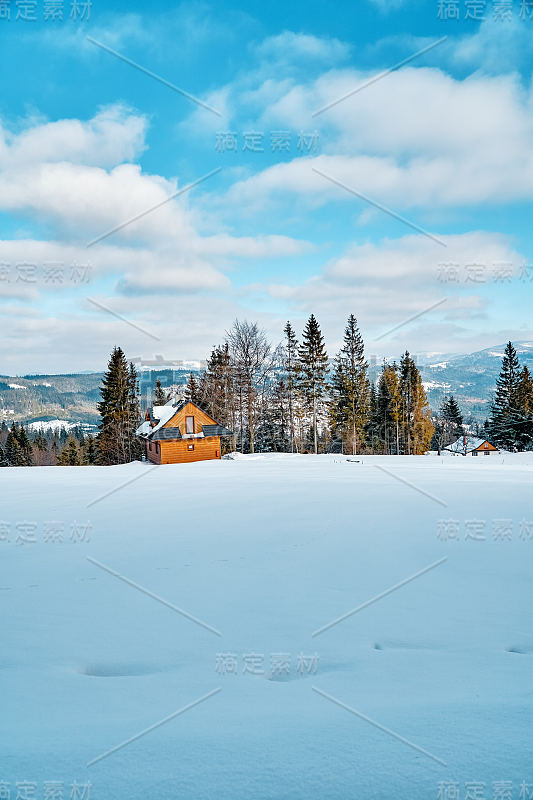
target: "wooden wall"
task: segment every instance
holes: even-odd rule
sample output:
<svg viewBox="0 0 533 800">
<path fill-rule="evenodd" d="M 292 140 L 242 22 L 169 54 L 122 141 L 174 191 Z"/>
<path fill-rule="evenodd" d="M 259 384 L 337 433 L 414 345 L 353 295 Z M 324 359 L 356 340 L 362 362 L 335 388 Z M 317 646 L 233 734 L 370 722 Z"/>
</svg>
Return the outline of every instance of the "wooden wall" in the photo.
<svg viewBox="0 0 533 800">
<path fill-rule="evenodd" d="M 161 448 L 161 464 L 174 463 L 183 463 L 220 458 L 221 450 L 220 437 L 206 437 L 208 438 L 178 440 L 176 441 L 162 441 L 159 443 Z M 194 444 L 194 450 L 188 450 L 188 444 Z"/>
<path fill-rule="evenodd" d="M 155 464 L 160 464 L 160 454 L 157 448 L 157 443 L 153 442 L 145 441 L 146 455 L 148 459 Z"/>
</svg>

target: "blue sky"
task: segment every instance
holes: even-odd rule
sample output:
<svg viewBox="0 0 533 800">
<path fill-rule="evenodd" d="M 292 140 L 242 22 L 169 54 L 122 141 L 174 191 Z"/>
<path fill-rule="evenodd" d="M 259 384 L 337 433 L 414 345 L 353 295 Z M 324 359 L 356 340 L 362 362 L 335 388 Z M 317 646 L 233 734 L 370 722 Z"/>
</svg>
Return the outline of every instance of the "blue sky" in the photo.
<svg viewBox="0 0 533 800">
<path fill-rule="evenodd" d="M 331 353 L 338 346 L 347 314 L 356 313 L 371 357 L 411 352 L 468 352 L 512 339 L 533 339 L 530 308 L 533 279 L 530 224 L 533 189 L 532 107 L 533 11 L 522 1 L 484 3 L 361 0 L 332 6 L 319 2 L 149 4 L 92 1 L 89 15 L 83 2 L 73 9 L 71 0 L 11 0 L 0 19 L 0 64 L 5 77 L 0 102 L 0 372 L 12 374 L 100 369 L 114 343 L 123 345 L 130 357 L 204 358 L 236 317 L 256 318 L 276 342 L 287 318 L 299 329 L 312 311 L 321 322 Z"/>
</svg>

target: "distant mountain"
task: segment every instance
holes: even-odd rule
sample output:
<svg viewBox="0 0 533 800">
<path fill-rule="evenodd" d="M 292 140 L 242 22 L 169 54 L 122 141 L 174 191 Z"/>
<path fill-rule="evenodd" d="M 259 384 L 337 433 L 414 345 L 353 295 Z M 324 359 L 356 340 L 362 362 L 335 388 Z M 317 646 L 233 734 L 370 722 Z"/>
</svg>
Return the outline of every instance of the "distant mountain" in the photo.
<svg viewBox="0 0 533 800">
<path fill-rule="evenodd" d="M 482 420 L 488 416 L 490 404 L 495 387 L 495 383 L 500 371 L 505 347 L 505 343 L 470 354 L 438 357 L 425 363 L 419 362 L 419 367 L 430 404 L 434 408 L 438 408 L 445 394 L 453 393 L 464 413 L 472 415 L 475 419 Z M 533 342 L 514 342 L 521 366 L 526 365 L 533 371 Z"/>
<path fill-rule="evenodd" d="M 57 426 L 57 421 L 85 425 L 94 425 L 100 422 L 96 404 L 100 399 L 100 389 L 103 373 L 83 372 L 85 373 L 57 375 L 33 374 L 22 377 L 0 376 L 0 420 L 46 423 L 50 422 Z M 142 396 L 151 399 L 155 383 L 158 377 L 164 388 L 172 386 L 176 387 L 185 384 L 191 371 L 197 371 L 200 367 L 194 362 L 183 362 L 183 366 L 176 368 L 169 367 L 162 369 L 144 367 L 139 374 L 139 383 Z"/>
<path fill-rule="evenodd" d="M 94 425 L 100 422 L 96 404 L 100 398 L 100 387 L 103 373 L 86 372 L 77 374 L 53 375 L 26 375 L 22 377 L 0 376 L 0 420 L 45 423 L 49 421 L 57 426 L 57 420 L 75 424 Z M 466 417 L 482 421 L 487 417 L 496 379 L 500 371 L 505 343 L 470 354 L 421 354 L 416 357 L 431 407 L 438 409 L 444 396 L 453 392 Z M 160 362 L 157 358 L 152 365 L 142 364 L 139 374 L 139 383 L 142 396 L 148 403 L 152 395 L 156 380 L 160 379 L 163 387 L 178 389 L 185 384 L 191 371 L 196 372 L 204 366 L 204 362 L 182 361 L 159 367 Z M 525 364 L 533 371 L 533 342 L 514 342 L 521 365 Z M 376 381 L 381 369 L 380 365 L 373 365 L 370 371 L 371 378 Z"/>
</svg>

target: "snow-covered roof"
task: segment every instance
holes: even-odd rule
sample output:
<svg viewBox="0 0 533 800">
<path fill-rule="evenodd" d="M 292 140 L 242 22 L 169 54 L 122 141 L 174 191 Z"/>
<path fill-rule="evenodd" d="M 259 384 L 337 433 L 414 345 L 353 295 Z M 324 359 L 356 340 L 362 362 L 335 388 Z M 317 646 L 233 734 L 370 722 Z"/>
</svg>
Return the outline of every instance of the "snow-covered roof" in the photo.
<svg viewBox="0 0 533 800">
<path fill-rule="evenodd" d="M 149 420 L 146 420 L 138 427 L 135 434 L 140 436 L 149 434 L 151 430 L 151 426 Z"/>
<path fill-rule="evenodd" d="M 461 436 L 453 443 L 447 446 L 445 449 L 450 451 L 459 453 L 470 452 L 477 449 L 483 445 L 487 440 L 479 437 L 467 437 L 465 438 Z"/>
<path fill-rule="evenodd" d="M 231 436 L 232 432 L 223 425 L 216 423 L 202 425 L 202 430 L 193 434 L 181 433 L 179 427 L 163 428 L 172 418 L 176 414 L 181 411 L 188 401 L 177 403 L 171 400 L 166 404 L 162 406 L 155 406 L 148 411 L 149 419 L 143 422 L 136 430 L 136 435 L 155 441 L 166 439 L 199 438 L 214 436 Z"/>
<path fill-rule="evenodd" d="M 155 433 L 167 423 L 180 409 L 183 404 L 177 405 L 172 400 L 161 406 L 154 406 L 150 412 L 150 416 L 151 420 L 157 421 L 155 426 L 151 426 L 149 419 L 143 422 L 136 431 L 136 435 L 143 436 L 147 436 Z"/>
</svg>

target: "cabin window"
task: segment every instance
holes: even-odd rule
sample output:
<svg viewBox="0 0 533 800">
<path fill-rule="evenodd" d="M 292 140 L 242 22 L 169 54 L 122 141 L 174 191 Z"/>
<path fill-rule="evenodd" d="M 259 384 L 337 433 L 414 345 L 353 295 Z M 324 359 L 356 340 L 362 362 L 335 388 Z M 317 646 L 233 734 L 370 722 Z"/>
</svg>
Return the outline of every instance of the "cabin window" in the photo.
<svg viewBox="0 0 533 800">
<path fill-rule="evenodd" d="M 489 452 L 488 450 L 484 452 L 484 455 L 488 455 L 486 456 L 490 455 L 490 450 Z"/>
<path fill-rule="evenodd" d="M 474 450 L 472 453 L 473 456 L 477 456 L 478 455 L 478 451 Z"/>
<path fill-rule="evenodd" d="M 189 451 L 193 451 L 194 449 L 194 444 L 188 444 L 188 449 Z"/>
<path fill-rule="evenodd" d="M 484 444 L 484 448 L 487 449 L 488 449 L 489 445 L 488 442 L 485 442 Z"/>
<path fill-rule="evenodd" d="M 194 417 L 192 416 L 187 416 L 186 419 L 186 433 L 189 434 L 193 434 L 194 432 Z"/>
</svg>

